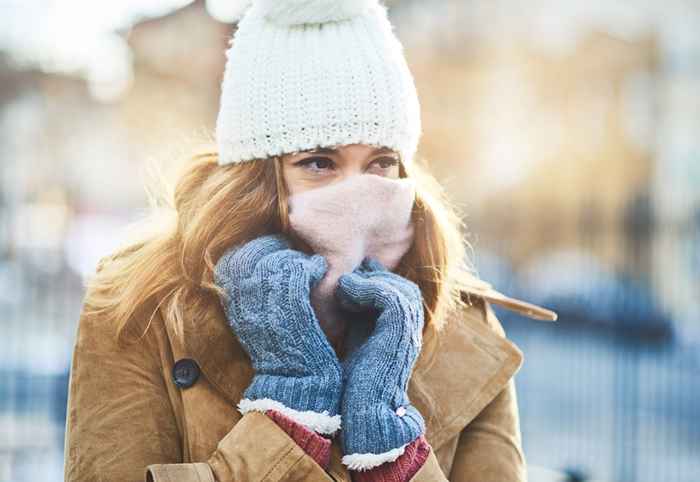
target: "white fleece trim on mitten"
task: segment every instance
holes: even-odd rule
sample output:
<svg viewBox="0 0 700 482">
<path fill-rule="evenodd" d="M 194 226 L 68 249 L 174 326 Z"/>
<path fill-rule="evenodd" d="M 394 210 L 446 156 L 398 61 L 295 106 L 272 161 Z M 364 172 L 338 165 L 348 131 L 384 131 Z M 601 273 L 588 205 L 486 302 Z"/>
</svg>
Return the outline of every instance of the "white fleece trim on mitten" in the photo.
<svg viewBox="0 0 700 482">
<path fill-rule="evenodd" d="M 395 460 L 404 453 L 407 443 L 402 446 L 380 454 L 368 453 L 360 453 L 344 455 L 341 460 L 350 470 L 368 470 L 386 462 L 391 462 Z"/>
<path fill-rule="evenodd" d="M 294 421 L 303 425 L 318 433 L 325 434 L 332 434 L 341 428 L 341 415 L 330 416 L 327 411 L 320 412 L 310 411 L 300 411 L 286 406 L 278 401 L 268 398 L 252 400 L 245 398 L 238 403 L 238 410 L 243 414 L 252 411 L 264 412 L 269 409 L 274 409 L 293 419 Z"/>
</svg>

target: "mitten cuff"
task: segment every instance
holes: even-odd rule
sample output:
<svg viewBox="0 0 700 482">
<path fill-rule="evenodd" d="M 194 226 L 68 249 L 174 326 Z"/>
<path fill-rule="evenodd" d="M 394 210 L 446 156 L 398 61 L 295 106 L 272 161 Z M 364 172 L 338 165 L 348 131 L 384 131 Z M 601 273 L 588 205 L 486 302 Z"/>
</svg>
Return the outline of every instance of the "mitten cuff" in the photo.
<svg viewBox="0 0 700 482">
<path fill-rule="evenodd" d="M 389 463 L 385 463 L 381 465 L 368 470 L 354 471 L 351 473 L 353 482 L 387 482 L 408 481 L 412 479 L 425 463 L 430 453 L 431 447 L 423 434 L 421 436 L 406 446 L 403 454 L 396 460 Z"/>
<path fill-rule="evenodd" d="M 292 369 L 282 374 L 256 373 L 243 394 L 243 398 L 239 403 L 239 412 L 244 413 L 252 410 L 264 412 L 269 409 L 276 409 L 299 423 L 319 433 L 332 434 L 340 428 L 341 417 L 340 413 L 342 392 L 342 372 L 339 366 L 329 366 L 317 371 L 300 372 Z"/>
<path fill-rule="evenodd" d="M 238 410 L 243 414 L 253 411 L 265 412 L 270 409 L 276 410 L 295 421 L 320 434 L 333 434 L 340 429 L 341 423 L 341 415 L 330 415 L 327 411 L 321 412 L 317 412 L 309 410 L 305 411 L 301 411 L 288 407 L 281 403 L 275 400 L 267 398 L 254 400 L 243 398 L 238 405 Z"/>
<path fill-rule="evenodd" d="M 410 442 L 399 447 L 380 454 L 368 453 L 357 453 L 345 455 L 342 458 L 342 463 L 346 465 L 349 470 L 356 470 L 360 471 L 364 470 L 368 470 L 387 462 L 392 462 L 399 458 L 404 453 L 405 449 L 410 443 Z"/>
<path fill-rule="evenodd" d="M 404 453 L 405 447 L 425 432 L 425 424 L 423 418 L 416 408 L 411 405 L 403 405 L 394 410 L 390 406 L 383 404 L 344 410 L 345 418 L 342 434 L 343 454 L 342 462 L 351 470 L 367 470 L 387 462 L 394 461 Z"/>
</svg>

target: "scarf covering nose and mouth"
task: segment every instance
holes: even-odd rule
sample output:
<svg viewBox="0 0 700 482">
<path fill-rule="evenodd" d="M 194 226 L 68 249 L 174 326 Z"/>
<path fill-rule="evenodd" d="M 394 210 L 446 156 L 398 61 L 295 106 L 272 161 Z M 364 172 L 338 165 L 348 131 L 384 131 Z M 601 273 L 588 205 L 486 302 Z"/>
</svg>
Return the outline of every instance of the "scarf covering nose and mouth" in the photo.
<svg viewBox="0 0 700 482">
<path fill-rule="evenodd" d="M 322 329 L 330 339 L 344 333 L 344 317 L 333 294 L 338 280 L 343 273 L 352 272 L 361 262 L 365 256 L 374 256 L 389 270 L 393 270 L 411 246 L 414 238 L 414 227 L 410 217 L 415 197 L 415 181 L 409 178 L 392 179 L 372 174 L 359 174 L 331 184 L 289 196 L 289 218 L 291 229 L 317 253 L 323 255 L 328 262 L 328 269 L 323 279 L 311 291 L 311 301 Z"/>
</svg>

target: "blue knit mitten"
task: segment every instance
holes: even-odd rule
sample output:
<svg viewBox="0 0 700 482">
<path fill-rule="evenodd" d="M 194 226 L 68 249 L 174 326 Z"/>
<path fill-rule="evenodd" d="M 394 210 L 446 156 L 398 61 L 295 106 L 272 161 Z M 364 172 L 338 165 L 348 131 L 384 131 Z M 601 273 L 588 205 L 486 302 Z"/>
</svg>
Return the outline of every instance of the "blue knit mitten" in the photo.
<svg viewBox="0 0 700 482">
<path fill-rule="evenodd" d="M 407 391 L 408 382 L 421 348 L 424 313 L 422 293 L 415 283 L 386 269 L 378 260 L 368 257 L 351 273 L 343 274 L 339 279 L 335 294 L 341 306 L 347 310 L 360 313 L 360 321 L 368 315 L 376 317 L 376 325 L 366 341 L 353 348 L 341 363 L 344 377 L 344 389 L 341 412 L 343 421 L 341 440 L 344 455 L 342 461 L 349 469 L 364 470 L 398 458 L 406 446 L 425 431 L 424 419 L 408 398 Z M 358 339 L 352 335 L 354 328 L 350 328 L 349 342 L 356 343 Z"/>
<path fill-rule="evenodd" d="M 291 249 L 288 240 L 281 233 L 263 236 L 226 251 L 216 264 L 214 275 L 216 283 L 227 291 L 228 299 L 222 302 L 229 324 L 250 357 L 255 373 L 239 404 L 239 410 L 243 413 L 254 410 L 263 412 L 272 407 L 319 433 L 332 434 L 340 428 L 341 418 L 339 413 L 342 390 L 342 367 L 319 324 L 309 298 L 310 290 L 324 275 L 328 266 L 322 255 L 310 255 Z"/>
</svg>

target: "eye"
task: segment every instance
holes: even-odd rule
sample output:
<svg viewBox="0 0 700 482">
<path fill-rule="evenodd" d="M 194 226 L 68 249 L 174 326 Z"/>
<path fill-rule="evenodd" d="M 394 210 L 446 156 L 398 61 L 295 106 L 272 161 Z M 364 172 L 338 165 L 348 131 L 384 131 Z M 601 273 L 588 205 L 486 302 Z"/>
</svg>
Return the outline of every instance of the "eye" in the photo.
<svg viewBox="0 0 700 482">
<path fill-rule="evenodd" d="M 307 157 L 293 164 L 297 166 L 314 171 L 327 171 L 329 167 L 333 166 L 333 161 L 326 157 Z M 316 167 L 312 167 L 315 163 Z"/>
<path fill-rule="evenodd" d="M 374 163 L 372 164 L 376 163 L 383 169 L 388 169 L 396 165 L 398 165 L 399 161 L 399 160 L 393 157 L 387 157 L 382 157 L 372 162 Z"/>
</svg>

